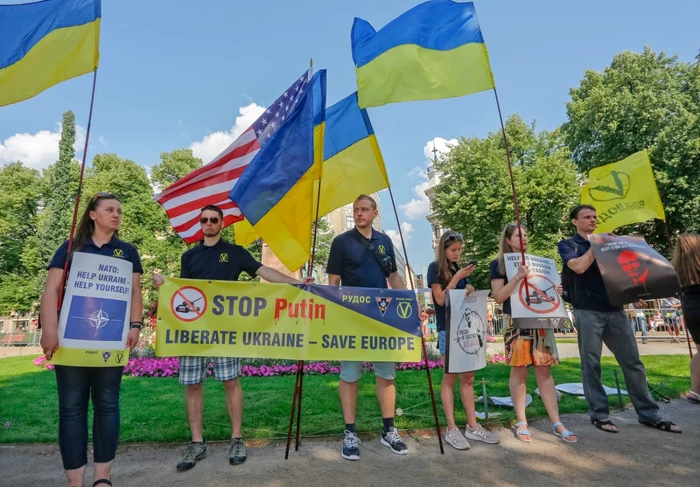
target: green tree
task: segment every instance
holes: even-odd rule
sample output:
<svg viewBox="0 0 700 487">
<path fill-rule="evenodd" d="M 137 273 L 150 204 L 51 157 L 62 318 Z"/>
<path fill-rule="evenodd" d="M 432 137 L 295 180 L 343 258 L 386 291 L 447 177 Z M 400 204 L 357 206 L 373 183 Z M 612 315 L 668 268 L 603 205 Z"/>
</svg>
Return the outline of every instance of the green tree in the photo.
<svg viewBox="0 0 700 487">
<path fill-rule="evenodd" d="M 55 250 L 68 238 L 75 199 L 79 174 L 79 165 L 74 159 L 75 152 L 74 148 L 76 135 L 74 112 L 69 110 L 63 114 L 62 131 L 59 143 L 59 160 L 44 172 L 44 181 L 43 210 L 39 224 L 38 237 L 40 244 L 42 262 L 47 265 Z"/>
<path fill-rule="evenodd" d="M 595 167 L 618 161 L 641 149 L 648 149 L 666 216 L 668 227 L 672 235 L 682 232 L 697 232 L 700 228 L 700 179 L 696 176 L 700 161 L 700 66 L 696 63 L 681 63 L 677 57 L 655 52 L 646 46 L 642 53 L 624 52 L 616 55 L 603 72 L 587 70 L 578 87 L 570 90 L 571 100 L 567 105 L 568 122 L 563 125 L 562 130 L 578 169 L 584 173 Z M 653 244 L 669 254 L 663 222 L 656 221 L 632 226 L 617 231 L 642 233 Z"/>
<path fill-rule="evenodd" d="M 20 161 L 0 167 L 0 243 L 0 274 L 17 271 L 21 264 L 21 258 L 22 250 L 28 238 L 34 236 L 37 230 L 38 208 L 41 195 L 40 175 L 38 171 L 25 167 Z"/>
<path fill-rule="evenodd" d="M 436 188 L 434 210 L 443 225 L 463 234 L 465 241 L 464 259 L 476 258 L 482 261 L 471 279 L 478 288 L 490 288 L 488 262 L 497 255 L 498 242 L 503 226 L 514 221 L 515 216 L 502 133 L 493 131 L 485 138 L 462 138 L 446 157 L 437 163 L 437 168 L 441 173 L 441 182 Z M 515 180 L 519 198 L 522 223 L 528 227 L 529 253 L 558 259 L 556 247 L 566 228 L 564 216 L 580 197 L 576 172 L 558 130 L 537 132 L 534 124 L 528 125 L 515 114 L 506 121 L 506 131 L 511 152 Z"/>
<path fill-rule="evenodd" d="M 41 196 L 41 179 L 38 171 L 23 166 L 21 162 L 17 162 L 0 167 L 0 315 L 14 311 L 25 312 L 33 309 L 40 296 L 44 273 L 42 267 L 37 236 L 38 212 Z"/>
<path fill-rule="evenodd" d="M 167 187 L 188 174 L 202 166 L 202 159 L 193 156 L 191 149 L 177 149 L 170 152 L 165 152 L 160 154 L 161 162 L 153 166 L 151 170 L 151 180 L 154 185 L 163 189 Z"/>
</svg>

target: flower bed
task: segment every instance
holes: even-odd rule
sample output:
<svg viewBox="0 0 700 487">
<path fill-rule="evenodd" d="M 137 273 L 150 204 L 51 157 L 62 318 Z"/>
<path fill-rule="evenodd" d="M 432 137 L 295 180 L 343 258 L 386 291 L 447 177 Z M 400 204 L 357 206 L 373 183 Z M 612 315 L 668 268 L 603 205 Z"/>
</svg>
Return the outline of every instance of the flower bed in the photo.
<svg viewBox="0 0 700 487">
<path fill-rule="evenodd" d="M 178 357 L 168 358 L 131 358 L 124 369 L 124 376 L 143 377 L 178 377 L 180 365 Z M 293 361 L 254 359 L 243 359 L 241 370 L 241 377 L 265 377 L 295 375 L 297 371 L 297 363 Z M 304 362 L 304 375 L 338 375 L 341 369 L 339 362 L 320 361 L 322 362 Z M 409 363 L 395 363 L 396 371 L 413 370 L 425 370 L 425 362 L 411 362 Z M 50 370 L 54 370 L 54 365 L 46 361 L 45 356 L 41 356 L 32 361 L 36 366 Z M 504 363 L 505 357 L 496 353 L 488 357 L 488 362 L 492 364 Z M 430 370 L 443 367 L 442 360 L 428 360 Z M 363 362 L 363 372 L 369 372 L 373 370 L 372 362 Z M 214 371 L 213 363 L 209 363 L 207 370 L 207 376 L 213 375 Z"/>
</svg>

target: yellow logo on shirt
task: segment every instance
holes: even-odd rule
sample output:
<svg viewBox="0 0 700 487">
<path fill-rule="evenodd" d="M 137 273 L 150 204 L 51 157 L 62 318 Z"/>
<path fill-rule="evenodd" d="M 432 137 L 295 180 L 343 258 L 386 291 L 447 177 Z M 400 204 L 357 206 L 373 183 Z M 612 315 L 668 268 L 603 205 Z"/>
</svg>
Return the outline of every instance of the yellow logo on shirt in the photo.
<svg viewBox="0 0 700 487">
<path fill-rule="evenodd" d="M 113 257 L 122 258 L 123 258 L 123 250 L 121 249 L 115 249 L 113 252 Z"/>
<path fill-rule="evenodd" d="M 383 245 L 379 245 L 378 247 L 378 251 L 380 254 L 384 254 L 386 253 L 385 246 Z"/>
<path fill-rule="evenodd" d="M 228 254 L 226 253 L 221 253 L 219 262 L 222 263 L 228 263 Z"/>
</svg>

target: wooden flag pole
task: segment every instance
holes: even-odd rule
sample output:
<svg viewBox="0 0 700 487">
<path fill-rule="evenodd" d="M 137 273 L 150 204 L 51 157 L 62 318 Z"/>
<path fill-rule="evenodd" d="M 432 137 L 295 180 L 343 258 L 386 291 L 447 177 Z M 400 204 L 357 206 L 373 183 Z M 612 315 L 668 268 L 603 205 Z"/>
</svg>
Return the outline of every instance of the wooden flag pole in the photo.
<svg viewBox="0 0 700 487">
<path fill-rule="evenodd" d="M 503 138 L 507 161 L 508 163 L 509 175 L 511 184 L 512 196 L 515 212 L 517 226 L 519 235 L 519 239 L 521 250 L 521 265 L 526 265 L 523 241 L 520 214 L 516 188 L 513 174 L 511 158 L 503 119 L 498 96 L 496 89 L 494 85 L 493 91 L 495 96 Z M 526 278 L 525 276 L 524 283 L 526 298 L 526 302 L 530 304 L 529 288 L 527 276 Z"/>
<path fill-rule="evenodd" d="M 435 421 L 435 425 L 441 454 L 444 454 L 444 448 L 442 440 L 438 414 L 429 364 L 425 342 L 421 326 L 421 339 L 423 359 L 426 370 L 430 395 Z M 406 262 L 406 272 L 411 286 L 415 291 L 415 286 L 413 280 L 404 238 L 391 186 L 388 189 L 392 205 L 396 220 L 399 233 Z"/>
<path fill-rule="evenodd" d="M 81 195 L 83 179 L 86 163 L 86 158 L 88 147 L 94 103 L 96 84 L 97 66 L 93 72 L 93 81 L 88 121 L 80 171 L 77 191 L 75 201 L 70 231 L 68 240 L 67 255 L 71 253 L 79 207 L 81 199 Z M 65 261 L 61 284 L 59 291 L 57 311 L 60 315 L 64 294 L 65 286 L 68 275 L 69 258 Z"/>
</svg>

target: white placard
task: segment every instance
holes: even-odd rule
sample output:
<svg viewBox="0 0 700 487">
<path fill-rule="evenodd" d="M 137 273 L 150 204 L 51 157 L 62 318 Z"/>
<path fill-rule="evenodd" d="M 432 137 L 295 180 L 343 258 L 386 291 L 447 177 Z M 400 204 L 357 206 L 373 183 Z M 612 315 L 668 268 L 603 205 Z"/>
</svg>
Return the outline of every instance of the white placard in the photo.
<svg viewBox="0 0 700 487">
<path fill-rule="evenodd" d="M 486 349 L 488 324 L 487 317 L 487 297 L 490 292 L 486 290 L 473 292 L 467 295 L 465 290 L 452 290 L 448 292 L 446 307 L 446 343 L 445 372 L 450 373 L 458 373 L 475 371 L 486 367 Z"/>
<path fill-rule="evenodd" d="M 510 297 L 511 311 L 514 327 L 530 329 L 548 328 L 553 329 L 559 328 L 563 329 L 572 327 L 571 323 L 562 298 L 557 292 L 557 288 L 561 283 L 558 269 L 554 260 L 529 254 L 525 254 L 527 264 L 529 268 L 529 274 L 527 280 L 529 296 L 526 292 L 525 279 L 521 280 Z M 514 279 L 521 264 L 521 255 L 517 253 L 504 253 L 507 278 L 510 282 Z"/>
<path fill-rule="evenodd" d="M 73 256 L 58 326 L 59 350 L 78 349 L 93 351 L 124 350 L 129 329 L 133 271 L 133 264 L 128 260 L 100 255 L 76 252 Z M 70 354 L 73 358 L 69 364 L 62 359 L 56 362 L 68 365 L 88 365 L 81 359 L 75 364 L 75 354 Z M 99 352 L 107 356 L 103 360 L 106 365 L 111 355 L 111 352 Z"/>
</svg>

